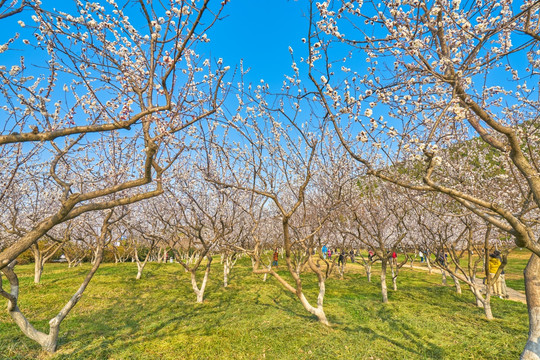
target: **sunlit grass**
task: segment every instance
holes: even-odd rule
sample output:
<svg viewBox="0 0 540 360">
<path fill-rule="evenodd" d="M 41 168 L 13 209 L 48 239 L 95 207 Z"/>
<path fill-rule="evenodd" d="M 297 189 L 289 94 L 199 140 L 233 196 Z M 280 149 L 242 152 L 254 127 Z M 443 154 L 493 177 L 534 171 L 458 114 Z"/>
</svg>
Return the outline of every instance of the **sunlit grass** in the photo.
<svg viewBox="0 0 540 360">
<path fill-rule="evenodd" d="M 528 324 L 525 304 L 493 299 L 493 309 L 496 319 L 491 322 L 485 320 L 483 310 L 475 307 L 473 298 L 464 288 L 464 295 L 458 296 L 452 287 L 440 285 L 440 277 L 404 267 L 398 279 L 399 291 L 389 290 L 389 304 L 381 304 L 377 267 L 372 282 L 368 283 L 361 266 L 348 264 L 344 280 L 328 279 L 324 308 L 333 326 L 325 327 L 304 310 L 294 295 L 287 293 L 272 277 L 262 283 L 262 277 L 251 274 L 248 259 L 243 259 L 233 270 L 229 288 L 222 288 L 222 269 L 217 258 L 213 266 L 204 304 L 197 304 L 187 273 L 177 264 L 149 264 L 140 281 L 135 280 L 136 264 L 103 264 L 80 302 L 62 325 L 59 351 L 53 356 L 43 353 L 38 345 L 23 336 L 4 310 L 0 315 L 0 357 L 10 359 L 315 359 L 508 359 L 517 358 L 526 341 Z M 18 267 L 21 280 L 21 308 L 38 328 L 47 330 L 47 321 L 54 316 L 82 280 L 90 265 L 68 270 L 64 264 L 51 264 L 46 266 L 41 286 L 33 285 L 32 265 Z M 309 300 L 315 301 L 317 286 L 314 275 L 305 275 L 305 290 Z M 282 265 L 281 274 L 286 275 Z"/>
</svg>

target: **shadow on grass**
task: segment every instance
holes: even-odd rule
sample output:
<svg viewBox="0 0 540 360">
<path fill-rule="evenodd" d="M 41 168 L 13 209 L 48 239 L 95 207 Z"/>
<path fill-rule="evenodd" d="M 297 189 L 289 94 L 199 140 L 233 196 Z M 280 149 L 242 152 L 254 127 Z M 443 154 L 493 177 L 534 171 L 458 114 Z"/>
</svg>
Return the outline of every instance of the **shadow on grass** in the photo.
<svg viewBox="0 0 540 360">
<path fill-rule="evenodd" d="M 362 326 L 350 327 L 346 326 L 342 328 L 344 331 L 352 335 L 360 332 L 369 337 L 370 342 L 381 341 L 391 344 L 403 351 L 409 356 L 409 354 L 416 354 L 420 358 L 427 355 L 435 359 L 445 359 L 445 352 L 443 348 L 429 341 L 424 340 L 421 334 L 399 320 L 393 319 L 388 321 L 393 330 L 400 333 L 400 336 L 404 339 L 396 340 L 380 332 L 375 331 L 370 328 Z"/>
<path fill-rule="evenodd" d="M 107 305 L 84 315 L 73 316 L 69 321 L 73 324 L 80 324 L 85 329 L 81 331 L 67 330 L 59 340 L 59 348 L 71 344 L 71 349 L 76 348 L 75 352 L 62 354 L 61 350 L 55 358 L 60 359 L 86 358 L 98 356 L 107 358 L 115 354 L 120 354 L 126 348 L 144 348 L 145 344 L 156 340 L 163 341 L 173 334 L 181 333 L 187 336 L 194 334 L 202 336 L 211 334 L 212 329 L 221 327 L 226 320 L 223 315 L 231 305 L 231 295 L 223 288 L 216 284 L 207 287 L 204 304 L 197 304 L 195 300 L 196 296 L 191 289 L 191 284 L 186 281 L 169 281 L 167 285 L 167 296 L 157 299 L 153 297 L 144 298 L 137 294 L 145 293 L 140 289 L 148 290 L 155 286 L 163 286 L 148 280 L 154 276 L 149 272 L 140 282 L 130 278 L 121 280 L 123 284 L 131 288 L 131 295 L 108 300 Z M 166 289 L 160 288 L 159 293 Z M 87 301 L 92 301 L 89 295 Z"/>
<path fill-rule="evenodd" d="M 266 350 L 266 358 L 279 359 L 349 358 L 366 359 L 401 359 L 486 358 L 499 353 L 501 358 L 509 358 L 518 353 L 511 341 L 526 333 L 526 309 L 495 299 L 495 316 L 502 316 L 493 323 L 501 333 L 497 345 L 485 351 L 485 343 L 492 340 L 492 326 L 482 318 L 483 310 L 475 308 L 471 295 L 457 296 L 451 287 L 440 286 L 439 278 L 428 278 L 427 274 L 404 273 L 403 282 L 398 278 L 398 292 L 389 290 L 390 304 L 380 304 L 380 280 L 368 283 L 364 275 L 356 274 L 346 275 L 346 280 L 328 279 L 324 309 L 332 326 L 326 327 L 304 309 L 295 295 L 288 292 L 271 277 L 266 282 L 251 273 L 249 266 L 234 269 L 228 288 L 223 288 L 222 273 L 219 266 L 213 266 L 203 304 L 196 304 L 189 277 L 177 265 L 149 264 L 140 281 L 135 281 L 136 267 L 125 265 L 107 265 L 104 271 L 99 271 L 79 304 L 62 325 L 59 352 L 51 358 L 39 352 L 33 342 L 18 335 L 4 323 L 0 325 L 0 332 L 6 331 L 7 335 L 0 334 L 0 357 L 18 359 L 174 359 L 221 358 L 260 359 Z M 318 289 L 315 277 L 305 276 L 304 289 L 309 301 L 316 300 Z M 46 296 L 27 307 L 58 307 L 50 290 L 40 292 Z M 74 275 L 66 271 L 57 274 L 58 290 L 62 289 Z M 41 318 L 39 324 L 46 328 L 47 322 Z M 29 350 L 10 349 L 20 346 Z"/>
</svg>

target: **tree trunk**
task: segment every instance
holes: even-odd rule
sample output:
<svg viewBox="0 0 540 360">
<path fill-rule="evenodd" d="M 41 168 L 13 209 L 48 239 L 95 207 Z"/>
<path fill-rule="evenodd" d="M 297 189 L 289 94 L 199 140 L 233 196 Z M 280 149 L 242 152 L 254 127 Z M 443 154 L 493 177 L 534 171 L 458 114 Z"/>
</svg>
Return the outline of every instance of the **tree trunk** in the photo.
<svg viewBox="0 0 540 360">
<path fill-rule="evenodd" d="M 302 273 L 301 272 L 302 265 L 300 260 L 297 261 L 299 262 L 297 262 L 295 267 L 295 271 L 298 276 Z"/>
<path fill-rule="evenodd" d="M 462 294 L 462 291 L 459 280 L 456 276 L 452 275 L 450 276 L 453 278 L 456 289 L 457 294 L 460 295 Z"/>
<path fill-rule="evenodd" d="M 508 292 L 505 278 L 505 274 L 500 273 L 499 277 L 501 284 L 501 290 L 503 298 L 507 299 L 508 297 Z"/>
<path fill-rule="evenodd" d="M 75 260 L 69 257 L 71 256 L 64 254 L 67 262 L 68 264 L 68 268 L 71 268 L 74 261 Z"/>
<path fill-rule="evenodd" d="M 322 306 L 314 307 L 311 305 L 309 303 L 302 292 L 299 293 L 301 294 L 297 294 L 297 295 L 305 309 L 312 314 L 316 316 L 321 323 L 328 326 L 330 325 L 327 319 Z M 324 297 L 325 290 L 324 289 L 324 282 L 321 289 L 320 287 L 319 298 Z M 322 296 L 321 294 L 322 291 Z"/>
<path fill-rule="evenodd" d="M 43 269 L 43 255 L 40 250 L 38 244 L 35 244 L 30 248 L 32 253 L 34 257 L 34 283 L 39 285 L 41 277 Z"/>
<path fill-rule="evenodd" d="M 432 267 L 430 262 L 429 257 L 426 256 L 426 262 L 428 269 L 428 273 L 431 274 L 432 274 Z"/>
<path fill-rule="evenodd" d="M 368 282 L 371 282 L 371 277 L 372 273 L 371 270 L 372 266 L 371 263 L 367 263 L 365 267 L 366 271 L 366 275 L 367 275 Z"/>
<path fill-rule="evenodd" d="M 487 321 L 488 320 L 493 320 L 494 318 L 492 314 L 491 302 L 490 301 L 491 297 L 486 295 L 486 298 L 484 302 L 484 309 Z"/>
<path fill-rule="evenodd" d="M 322 272 L 315 268 L 312 262 L 310 260 L 309 264 L 312 270 L 317 270 L 316 273 L 318 278 L 319 292 L 317 299 L 317 307 L 312 306 L 308 301 L 302 291 L 301 287 L 297 287 L 295 293 L 299 299 L 306 310 L 317 317 L 320 322 L 328 327 L 330 324 L 326 317 L 323 306 L 324 305 L 325 287 L 325 277 Z M 297 286 L 299 285 L 297 282 Z"/>
<path fill-rule="evenodd" d="M 142 276 L 142 273 L 149 259 L 151 251 L 151 248 L 150 250 L 147 254 L 143 262 L 140 261 L 137 248 L 135 246 L 134 255 L 132 258 L 132 261 L 135 260 L 137 264 L 138 272 L 136 276 L 136 280 L 140 280 Z"/>
<path fill-rule="evenodd" d="M 471 290 L 475 296 L 476 298 L 476 305 L 479 307 L 483 307 L 486 317 L 487 320 L 493 320 L 494 318 L 492 314 L 491 301 L 490 303 L 491 298 L 491 294 L 490 291 L 489 286 L 486 286 L 486 292 L 485 297 L 483 297 L 480 289 L 476 286 L 472 286 L 470 285 Z"/>
<path fill-rule="evenodd" d="M 445 270 L 441 268 L 442 280 L 442 284 L 446 286 L 447 284 L 447 279 L 446 272 Z"/>
<path fill-rule="evenodd" d="M 42 260 L 40 255 L 39 259 L 37 258 L 35 258 L 35 264 L 34 269 L 35 267 L 34 274 L 34 283 L 39 285 L 43 270 L 43 265 Z"/>
<path fill-rule="evenodd" d="M 224 278 L 223 283 L 225 288 L 226 287 L 228 286 L 228 277 L 230 269 L 229 268 L 229 262 L 226 258 L 224 262 L 222 258 Z"/>
<path fill-rule="evenodd" d="M 96 253 L 98 252 L 94 251 L 92 256 L 91 263 L 93 266 L 96 263 L 98 254 Z"/>
<path fill-rule="evenodd" d="M 145 264 L 143 264 L 139 261 L 138 260 L 137 265 L 138 271 L 136 276 L 136 280 L 140 280 L 142 276 L 142 274 Z"/>
<path fill-rule="evenodd" d="M 483 308 L 483 302 L 480 296 L 473 291 L 474 295 L 475 293 L 476 305 L 478 307 Z"/>
<path fill-rule="evenodd" d="M 397 272 L 394 266 L 392 264 L 391 266 L 391 270 L 392 280 L 393 290 L 396 291 L 397 291 Z"/>
<path fill-rule="evenodd" d="M 196 295 L 196 299 L 197 303 L 203 303 L 204 289 L 201 291 L 202 290 L 198 288 L 196 276 L 195 271 L 191 271 L 191 279 L 192 287 Z"/>
<path fill-rule="evenodd" d="M 196 295 L 197 301 L 197 303 L 203 303 L 205 289 L 206 287 L 211 265 L 212 259 L 213 258 L 209 256 L 208 258 L 208 262 L 203 279 L 202 283 L 200 288 L 198 287 L 196 277 L 196 269 L 191 270 L 191 277 L 192 287 Z"/>
<path fill-rule="evenodd" d="M 524 271 L 525 286 L 527 305 L 529 317 L 529 336 L 523 352 L 521 355 L 521 359 L 526 360 L 536 360 L 540 359 L 540 276 L 540 259 L 537 255 L 533 254 L 530 259 Z"/>
<path fill-rule="evenodd" d="M 263 282 L 266 282 L 267 281 L 267 277 L 268 273 L 267 271 L 264 275 L 263 280 Z M 271 264 L 267 266 L 267 269 L 270 270 L 271 268 Z"/>
<path fill-rule="evenodd" d="M 0 294 L 8 299 L 8 311 L 14 321 L 26 336 L 40 344 L 43 350 L 52 353 L 56 351 L 60 326 L 60 324 L 82 297 L 83 293 L 100 265 L 103 255 L 102 251 L 98 251 L 96 257 L 94 265 L 77 291 L 54 318 L 49 321 L 49 334 L 47 334 L 35 329 L 33 326 L 22 313 L 18 307 L 19 285 L 18 278 L 13 269 L 14 265 L 6 267 L 2 271 L 6 276 L 10 284 L 10 294 L 3 291 Z"/>
<path fill-rule="evenodd" d="M 382 302 L 384 303 L 388 303 L 388 298 L 387 287 L 386 278 L 387 264 L 387 260 L 383 259 L 382 261 L 381 268 L 381 276 L 380 274 L 381 284 Z"/>
<path fill-rule="evenodd" d="M 477 286 L 472 286 L 469 282 L 469 287 L 471 291 L 475 297 L 476 302 L 476 306 L 481 308 L 485 305 L 483 305 L 483 300 L 482 295 L 480 289 L 479 290 Z M 474 279 L 473 280 L 474 282 Z"/>
</svg>

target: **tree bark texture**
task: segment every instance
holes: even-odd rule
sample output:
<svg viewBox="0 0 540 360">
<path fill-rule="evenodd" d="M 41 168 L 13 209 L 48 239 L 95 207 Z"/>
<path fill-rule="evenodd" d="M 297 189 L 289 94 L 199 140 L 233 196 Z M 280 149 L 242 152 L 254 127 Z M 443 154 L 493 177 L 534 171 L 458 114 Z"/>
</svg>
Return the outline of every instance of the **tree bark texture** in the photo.
<svg viewBox="0 0 540 360">
<path fill-rule="evenodd" d="M 384 303 L 388 303 L 388 296 L 386 278 L 387 264 L 387 260 L 383 259 L 382 261 L 381 268 L 381 273 L 380 277 L 381 281 L 381 286 L 382 302 Z"/>
<path fill-rule="evenodd" d="M 526 296 L 529 318 L 529 332 L 528 339 L 523 352 L 521 355 L 521 359 L 526 360 L 540 360 L 540 346 L 539 342 L 540 336 L 540 259 L 537 255 L 533 254 L 530 259 L 524 271 Z"/>
</svg>

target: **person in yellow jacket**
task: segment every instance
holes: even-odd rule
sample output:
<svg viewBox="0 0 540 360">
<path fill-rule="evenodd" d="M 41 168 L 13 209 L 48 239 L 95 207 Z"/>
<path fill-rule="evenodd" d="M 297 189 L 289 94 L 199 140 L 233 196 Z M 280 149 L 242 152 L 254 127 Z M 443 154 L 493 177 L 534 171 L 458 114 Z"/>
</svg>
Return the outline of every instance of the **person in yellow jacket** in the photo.
<svg viewBox="0 0 540 360">
<path fill-rule="evenodd" d="M 493 294 L 502 298 L 501 279 L 500 275 L 497 280 L 493 282 L 493 277 L 494 277 L 501 264 L 501 262 L 499 258 L 500 254 L 499 250 L 495 250 L 494 253 L 490 254 L 489 265 L 488 263 L 489 270 L 489 274 L 490 278 L 492 281 L 492 288 Z"/>
</svg>

